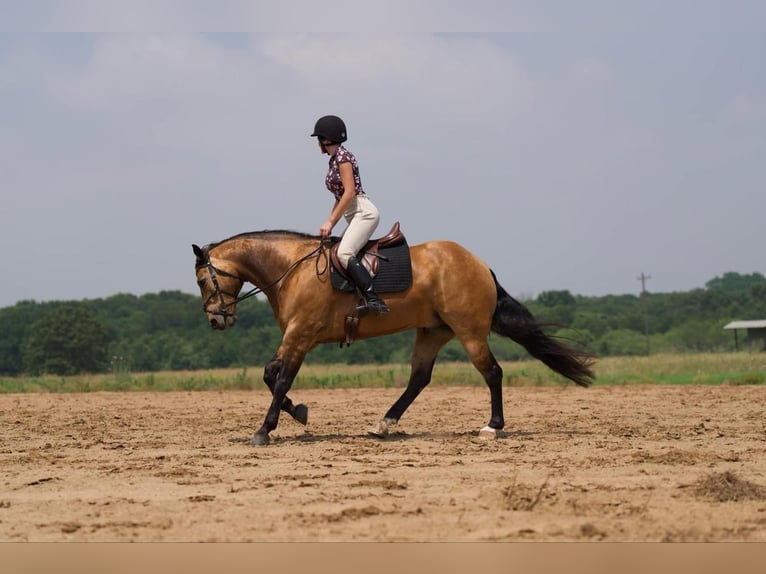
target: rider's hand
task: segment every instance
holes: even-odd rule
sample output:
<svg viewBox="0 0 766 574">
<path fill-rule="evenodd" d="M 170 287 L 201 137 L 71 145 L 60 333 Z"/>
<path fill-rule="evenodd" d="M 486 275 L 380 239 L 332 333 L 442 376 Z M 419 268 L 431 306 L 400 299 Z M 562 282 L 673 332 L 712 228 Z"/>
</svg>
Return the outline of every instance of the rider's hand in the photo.
<svg viewBox="0 0 766 574">
<path fill-rule="evenodd" d="M 334 227 L 333 223 L 329 220 L 327 220 L 320 228 L 320 235 L 323 237 L 330 237 L 331 232 L 333 227 Z"/>
</svg>

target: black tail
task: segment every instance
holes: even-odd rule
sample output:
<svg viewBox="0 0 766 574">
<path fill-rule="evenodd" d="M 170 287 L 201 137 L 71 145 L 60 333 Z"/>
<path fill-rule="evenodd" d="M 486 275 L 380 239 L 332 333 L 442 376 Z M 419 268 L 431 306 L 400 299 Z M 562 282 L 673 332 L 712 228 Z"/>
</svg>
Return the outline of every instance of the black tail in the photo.
<svg viewBox="0 0 766 574">
<path fill-rule="evenodd" d="M 530 355 L 541 361 L 554 371 L 584 387 L 589 386 L 595 377 L 592 368 L 596 358 L 592 355 L 569 347 L 556 338 L 544 333 L 541 324 L 537 322 L 531 312 L 521 303 L 508 294 L 497 281 L 494 272 L 491 272 L 497 288 L 497 303 L 492 322 L 492 331 L 508 337 L 525 348 Z"/>
</svg>

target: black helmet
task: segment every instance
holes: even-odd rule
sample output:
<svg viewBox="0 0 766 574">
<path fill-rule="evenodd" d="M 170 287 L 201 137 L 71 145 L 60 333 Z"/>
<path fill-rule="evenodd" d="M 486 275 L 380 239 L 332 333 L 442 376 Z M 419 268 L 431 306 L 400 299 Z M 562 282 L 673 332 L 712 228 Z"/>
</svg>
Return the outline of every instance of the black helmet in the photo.
<svg viewBox="0 0 766 574">
<path fill-rule="evenodd" d="M 340 117 L 332 115 L 327 115 L 318 119 L 315 125 L 312 137 L 317 136 L 325 139 L 337 144 L 344 143 L 347 139 L 347 133 L 345 124 Z"/>
</svg>

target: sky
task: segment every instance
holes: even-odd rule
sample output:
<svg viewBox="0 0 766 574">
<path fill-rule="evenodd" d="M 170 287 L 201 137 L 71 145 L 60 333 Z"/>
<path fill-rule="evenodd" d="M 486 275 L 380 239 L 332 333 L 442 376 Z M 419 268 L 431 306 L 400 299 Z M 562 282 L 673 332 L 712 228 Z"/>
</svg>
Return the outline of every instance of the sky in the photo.
<svg viewBox="0 0 766 574">
<path fill-rule="evenodd" d="M 328 162 L 309 135 L 318 116 L 336 113 L 348 123 L 348 147 L 359 161 L 363 186 L 381 211 L 380 235 L 398 220 L 411 245 L 444 238 L 463 244 L 493 268 L 504 287 L 516 297 L 531 298 L 544 291 L 565 289 L 579 295 L 638 294 L 643 272 L 649 292 L 689 291 L 726 272 L 766 273 L 762 223 L 766 209 L 766 68 L 766 3 L 741 1 L 545 2 L 344 2 L 270 2 L 135 2 L 107 11 L 105 2 L 1 1 L 0 6 L 0 240 L 3 248 L 0 308 L 24 300 L 74 300 L 174 290 L 197 294 L 191 243 L 205 244 L 247 231 L 281 228 L 316 234 L 332 208 L 333 198 L 323 185 Z"/>
</svg>

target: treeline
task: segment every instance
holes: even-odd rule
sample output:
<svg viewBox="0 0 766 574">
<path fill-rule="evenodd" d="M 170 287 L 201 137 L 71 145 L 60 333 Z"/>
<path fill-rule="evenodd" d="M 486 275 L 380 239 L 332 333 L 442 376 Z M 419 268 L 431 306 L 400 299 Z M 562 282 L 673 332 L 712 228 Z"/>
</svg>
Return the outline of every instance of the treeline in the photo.
<svg viewBox="0 0 766 574">
<path fill-rule="evenodd" d="M 0 310 L 0 375 L 73 374 L 84 372 L 113 372 L 179 370 L 263 365 L 270 359 L 282 338 L 267 302 L 251 298 L 238 306 L 238 323 L 233 329 L 221 332 L 209 328 L 198 296 L 175 291 L 139 296 L 121 293 L 104 299 L 48 302 L 23 301 Z M 682 292 L 590 297 L 575 295 L 566 290 L 545 292 L 525 303 L 540 321 L 551 324 L 549 330 L 600 356 L 674 352 L 733 351 L 734 336 L 721 328 L 729 321 L 740 319 L 766 319 L 766 277 L 759 273 L 746 275 L 730 272 L 706 282 L 705 288 Z M 413 331 L 366 341 L 359 341 L 348 347 L 325 344 L 310 352 L 307 363 L 408 363 L 414 336 Z M 500 361 L 527 358 L 526 352 L 512 341 L 493 335 L 489 340 Z M 449 342 L 439 356 L 447 360 L 466 360 L 458 341 Z"/>
</svg>

